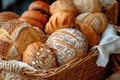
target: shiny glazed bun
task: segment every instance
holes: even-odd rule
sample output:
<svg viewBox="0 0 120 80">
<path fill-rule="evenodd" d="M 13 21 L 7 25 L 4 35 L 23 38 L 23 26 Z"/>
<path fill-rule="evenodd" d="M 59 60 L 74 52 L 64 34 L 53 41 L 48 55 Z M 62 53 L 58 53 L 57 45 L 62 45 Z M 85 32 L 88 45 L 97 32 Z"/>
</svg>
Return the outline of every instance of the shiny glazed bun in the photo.
<svg viewBox="0 0 120 80">
<path fill-rule="evenodd" d="M 79 31 L 75 29 L 69 28 L 62 28 L 64 29 L 59 29 L 52 33 L 48 38 L 46 42 L 47 43 L 45 44 L 56 51 L 55 54 L 56 52 L 55 56 L 56 55 L 57 62 L 60 66 L 61 65 L 65 63 L 68 62 L 73 59 L 77 57 L 81 57 L 85 55 L 86 55 L 86 53 L 88 48 L 88 44 L 86 39 L 84 35 Z"/>
<path fill-rule="evenodd" d="M 23 62 L 25 62 L 37 69 L 49 69 L 57 67 L 56 66 L 56 62 L 54 54 L 52 52 L 44 43 L 40 42 L 35 42 L 27 46 L 26 50 L 23 52 Z"/>
</svg>

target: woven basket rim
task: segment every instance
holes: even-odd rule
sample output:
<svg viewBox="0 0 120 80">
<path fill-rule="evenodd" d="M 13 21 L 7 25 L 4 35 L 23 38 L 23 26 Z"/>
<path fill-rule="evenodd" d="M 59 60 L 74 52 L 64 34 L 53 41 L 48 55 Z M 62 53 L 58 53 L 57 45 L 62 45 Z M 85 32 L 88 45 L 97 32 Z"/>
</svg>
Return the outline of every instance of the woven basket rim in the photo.
<svg viewBox="0 0 120 80">
<path fill-rule="evenodd" d="M 58 74 L 62 72 L 63 70 L 67 70 L 70 69 L 79 64 L 79 65 L 83 63 L 91 58 L 95 56 L 98 56 L 98 50 L 96 49 L 91 50 L 88 54 L 88 55 L 83 58 L 77 58 L 65 64 L 60 66 L 61 67 L 52 68 L 54 69 L 42 70 L 23 70 L 24 72 L 23 73 L 28 75 L 31 76 L 38 76 L 43 78 L 47 78 Z"/>
</svg>

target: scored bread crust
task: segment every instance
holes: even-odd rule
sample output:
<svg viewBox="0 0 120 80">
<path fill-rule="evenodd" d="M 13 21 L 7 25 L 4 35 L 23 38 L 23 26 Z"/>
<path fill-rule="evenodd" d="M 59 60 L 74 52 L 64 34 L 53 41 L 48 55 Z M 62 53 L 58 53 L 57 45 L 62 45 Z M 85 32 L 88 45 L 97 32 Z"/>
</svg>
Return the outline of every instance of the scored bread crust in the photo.
<svg viewBox="0 0 120 80">
<path fill-rule="evenodd" d="M 79 11 L 79 13 L 83 13 L 90 12 L 92 13 L 97 12 L 101 12 L 101 8 L 102 8 L 100 1 L 101 0 L 73 0 L 73 2 L 76 7 Z"/>
<path fill-rule="evenodd" d="M 44 28 L 42 24 L 40 22 L 28 17 L 22 17 L 18 19 L 22 21 L 23 21 L 32 25 L 33 26 L 37 27 L 42 30 L 44 30 Z"/>
<path fill-rule="evenodd" d="M 42 39 L 46 40 L 44 38 L 40 38 L 45 36 L 41 35 L 40 36 L 40 31 L 38 31 L 35 29 L 34 28 L 34 27 L 29 24 L 19 20 L 13 19 L 15 20 L 11 20 L 5 23 L 1 28 L 7 31 L 9 35 L 10 39 L 12 39 L 12 43 L 14 43 L 12 47 L 13 48 L 10 48 L 9 52 L 8 52 L 5 54 L 9 56 L 5 59 L 9 59 L 7 60 L 12 59 L 17 59 L 22 57 L 22 54 L 25 49 L 26 49 L 27 45 L 29 45 L 31 43 L 38 41 L 43 41 Z M 12 56 L 15 54 L 17 56 Z M 11 56 L 13 57 L 8 57 Z"/>
<path fill-rule="evenodd" d="M 107 23 L 107 18 L 103 13 L 99 12 L 97 13 L 84 13 L 77 16 L 76 19 L 80 21 L 82 23 L 84 23 L 92 26 L 97 33 L 98 34 L 102 34 L 106 27 Z"/>
<path fill-rule="evenodd" d="M 46 18 L 43 14 L 38 11 L 26 11 L 20 16 L 22 17 L 26 17 L 31 18 L 38 21 L 42 24 L 45 25 L 47 23 L 47 19 Z"/>
<path fill-rule="evenodd" d="M 57 12 L 51 16 L 48 22 L 45 27 L 45 32 L 49 34 L 53 33 L 54 31 L 61 28 L 72 27 L 74 26 L 74 22 L 75 18 L 73 14 L 71 12 L 64 10 L 60 10 L 62 11 Z"/>
<path fill-rule="evenodd" d="M 10 11 L 3 11 L 5 12 L 0 12 L 0 21 L 5 22 L 9 21 L 7 20 L 18 19 L 20 16 L 18 14 Z"/>
<path fill-rule="evenodd" d="M 48 38 L 46 42 L 46 45 L 55 50 L 55 53 L 58 64 L 61 65 L 77 57 L 81 57 L 85 55 L 86 55 L 87 50 L 88 46 L 87 40 L 86 39 L 84 35 L 79 31 L 75 29 L 69 28 L 65 28 L 63 29 L 59 29 L 52 33 Z"/>
<path fill-rule="evenodd" d="M 99 36 L 96 32 L 92 27 L 92 26 L 89 25 L 84 23 L 80 23 L 77 19 L 76 21 L 76 25 L 81 32 L 85 35 L 88 41 L 89 46 L 90 48 L 94 46 L 99 44 L 100 40 Z"/>
</svg>

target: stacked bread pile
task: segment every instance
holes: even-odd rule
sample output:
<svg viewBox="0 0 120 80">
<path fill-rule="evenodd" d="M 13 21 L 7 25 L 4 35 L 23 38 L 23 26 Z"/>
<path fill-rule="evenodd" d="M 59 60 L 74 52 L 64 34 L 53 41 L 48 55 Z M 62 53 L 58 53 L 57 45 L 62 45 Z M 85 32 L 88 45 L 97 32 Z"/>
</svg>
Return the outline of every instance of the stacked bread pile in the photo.
<svg viewBox="0 0 120 80">
<path fill-rule="evenodd" d="M 0 30 L 0 57 L 1 57 L 6 60 L 20 60 L 24 62 L 37 69 L 49 69 L 61 66 L 62 65 L 67 63 L 72 60 L 76 58 L 81 58 L 87 55 L 88 50 L 94 46 L 99 44 L 101 35 L 104 31 L 108 22 L 107 21 L 107 17 L 101 12 L 102 8 L 102 6 L 100 0 L 58 0 L 49 5 L 42 1 L 36 1 L 32 2 L 28 8 L 28 10 L 23 13 L 20 17 L 19 19 L 15 19 L 8 21 L 2 25 L 1 29 Z"/>
</svg>

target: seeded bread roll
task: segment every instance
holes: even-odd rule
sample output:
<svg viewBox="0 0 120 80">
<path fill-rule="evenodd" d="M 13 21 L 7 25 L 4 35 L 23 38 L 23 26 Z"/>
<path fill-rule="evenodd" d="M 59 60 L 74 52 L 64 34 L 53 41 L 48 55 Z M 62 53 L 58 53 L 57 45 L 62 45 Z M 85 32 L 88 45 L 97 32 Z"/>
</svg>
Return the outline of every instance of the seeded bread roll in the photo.
<svg viewBox="0 0 120 80">
<path fill-rule="evenodd" d="M 52 52 L 44 43 L 40 42 L 35 42 L 27 46 L 26 50 L 23 52 L 23 62 L 25 62 L 30 65 L 37 69 L 49 69 L 57 67 L 56 66 L 56 62 L 54 54 Z"/>
<path fill-rule="evenodd" d="M 7 42 L 6 39 L 2 38 L 0 40 L 1 40 L 1 44 L 4 45 L 0 47 L 1 53 L 0 51 L 0 56 L 1 56 L 7 60 L 14 59 L 18 59 L 22 57 L 22 54 L 25 49 L 26 49 L 27 45 L 31 44 L 32 43 L 38 41 L 42 41 L 46 39 L 44 38 L 46 38 L 44 33 L 41 31 L 39 30 L 41 29 L 36 29 L 32 26 L 22 21 L 16 19 L 12 20 L 11 20 L 3 24 L 1 28 L 2 29 L 6 30 L 8 34 L 8 36 L 4 36 L 7 38 Z M 40 33 L 42 34 L 44 35 L 40 35 Z M 6 45 L 5 43 L 6 40 Z M 2 32 L 1 34 L 3 34 Z M 3 52 L 4 51 L 6 52 Z"/>
<path fill-rule="evenodd" d="M 73 2 L 76 7 L 79 11 L 79 13 L 80 13 L 93 12 L 91 13 L 96 12 L 101 12 L 101 8 L 102 8 L 100 1 L 101 0 L 73 0 Z"/>
<path fill-rule="evenodd" d="M 88 44 L 86 39 L 84 35 L 79 31 L 75 29 L 69 28 L 62 28 L 64 29 L 59 29 L 52 33 L 48 38 L 46 42 L 46 45 L 55 50 L 56 54 L 55 53 L 58 65 L 61 65 L 66 63 L 75 58 L 79 58 L 85 55 L 86 55 L 87 50 L 88 48 Z"/>
<path fill-rule="evenodd" d="M 74 4 L 73 4 L 72 0 L 57 0 L 53 2 L 50 6 L 50 13 L 53 14 L 61 10 L 67 10 L 73 13 L 75 17 L 76 16 L 78 15 L 78 11 Z"/>
<path fill-rule="evenodd" d="M 71 12 L 64 10 L 60 10 L 62 11 L 59 11 L 52 15 L 49 20 L 45 27 L 45 32 L 49 34 L 53 33 L 54 31 L 61 28 L 72 27 L 74 26 L 74 22 L 75 18 L 73 14 Z"/>
</svg>

